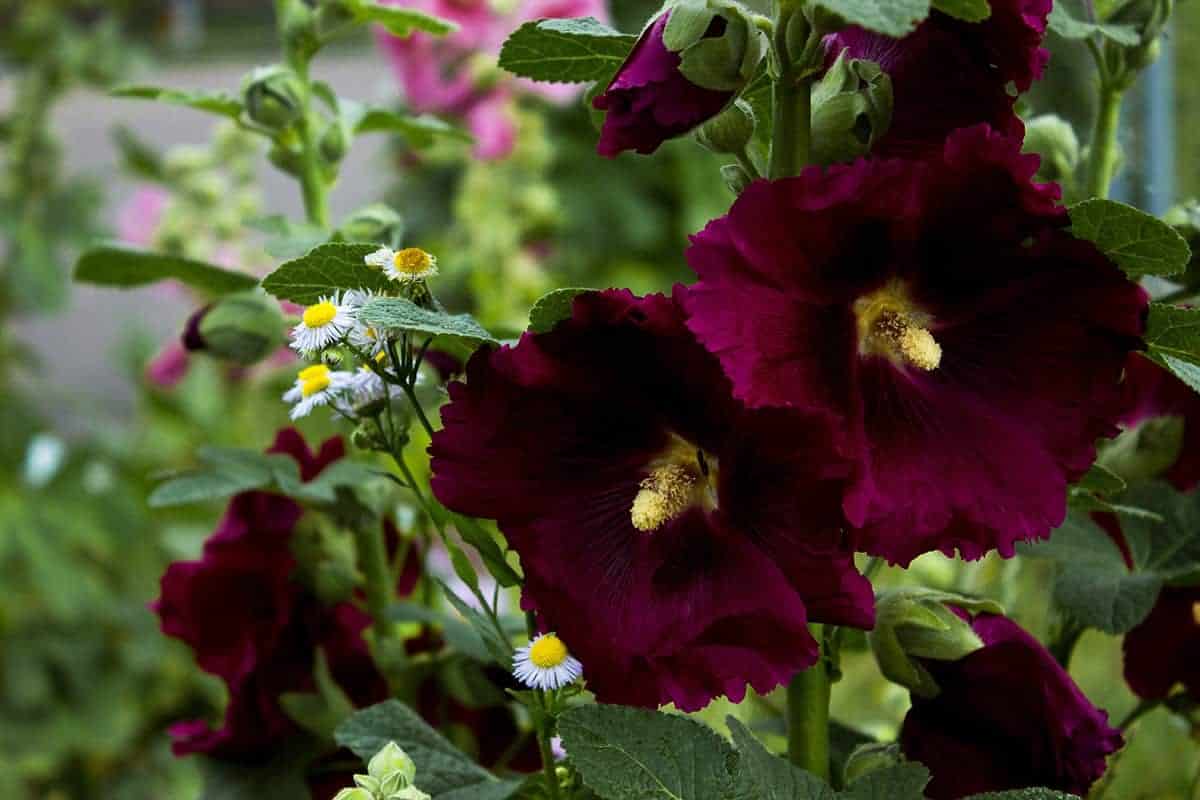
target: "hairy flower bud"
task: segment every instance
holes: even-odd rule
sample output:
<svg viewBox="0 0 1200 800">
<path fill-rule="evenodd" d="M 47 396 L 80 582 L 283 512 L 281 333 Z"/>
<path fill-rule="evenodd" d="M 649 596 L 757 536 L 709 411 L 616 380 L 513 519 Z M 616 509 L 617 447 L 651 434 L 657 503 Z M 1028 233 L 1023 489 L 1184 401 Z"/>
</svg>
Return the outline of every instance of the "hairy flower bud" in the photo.
<svg viewBox="0 0 1200 800">
<path fill-rule="evenodd" d="M 721 173 L 726 185 L 734 195 L 740 195 L 753 180 L 753 178 L 740 164 L 730 164 L 721 167 Z"/>
<path fill-rule="evenodd" d="M 754 113 L 749 104 L 742 100 L 738 100 L 718 115 L 702 125 L 695 133 L 696 140 L 703 146 L 715 153 L 722 154 L 738 154 L 744 151 L 754 132 L 756 121 Z"/>
<path fill-rule="evenodd" d="M 412 759 L 394 742 L 389 742 L 372 757 L 368 764 L 368 773 L 382 783 L 394 778 L 398 778 L 403 781 L 403 785 L 395 787 L 397 790 L 411 784 L 415 777 L 416 767 Z"/>
<path fill-rule="evenodd" d="M 290 126 L 298 120 L 301 112 L 301 90 L 299 78 L 289 69 L 280 65 L 257 68 L 245 79 L 243 87 L 243 99 L 248 116 L 257 123 L 272 130 L 281 130 Z"/>
<path fill-rule="evenodd" d="M 1047 114 L 1034 117 L 1026 123 L 1026 134 L 1023 151 L 1039 154 L 1041 163 L 1035 178 L 1042 182 L 1069 183 L 1079 163 L 1080 148 L 1078 140 L 1073 128 L 1067 121 L 1055 114 Z"/>
<path fill-rule="evenodd" d="M 399 239 L 404 229 L 403 217 L 384 203 L 373 203 L 354 212 L 342 222 L 336 233 L 346 242 L 370 242 L 386 245 L 394 245 Z"/>
<path fill-rule="evenodd" d="M 284 343 L 285 322 L 277 303 L 262 292 L 252 291 L 227 296 L 206 309 L 193 328 L 190 323 L 184 339 L 185 347 L 194 350 L 202 350 L 218 358 L 245 364 L 252 364 L 264 358 Z"/>
<path fill-rule="evenodd" d="M 932 697 L 938 695 L 939 687 L 918 659 L 955 661 L 983 647 L 983 642 L 973 630 L 969 622 L 949 606 L 954 606 L 973 612 L 1002 613 L 1002 609 L 992 601 L 974 599 L 952 593 L 922 588 L 904 588 L 880 594 L 877 598 L 877 623 L 868 638 L 881 670 L 888 679 L 923 697 Z"/>
<path fill-rule="evenodd" d="M 873 62 L 849 57 L 844 49 L 812 90 L 812 140 L 814 161 L 821 164 L 849 161 L 868 153 L 872 147 L 888 130 L 892 118 L 893 100 L 891 79 Z"/>
</svg>

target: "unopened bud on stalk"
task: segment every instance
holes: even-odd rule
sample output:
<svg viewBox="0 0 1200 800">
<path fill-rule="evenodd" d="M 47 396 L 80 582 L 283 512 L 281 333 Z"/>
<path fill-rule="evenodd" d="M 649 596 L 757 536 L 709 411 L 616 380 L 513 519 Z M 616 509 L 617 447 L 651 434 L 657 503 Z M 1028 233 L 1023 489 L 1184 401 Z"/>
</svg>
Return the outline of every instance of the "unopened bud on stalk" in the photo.
<svg viewBox="0 0 1200 800">
<path fill-rule="evenodd" d="M 719 91 L 738 91 L 751 78 L 766 52 L 766 40 L 747 10 L 739 4 L 720 0 L 683 0 L 672 7 L 667 24 L 663 31 L 663 43 L 668 50 L 679 54 L 681 74 L 696 86 Z"/>
<path fill-rule="evenodd" d="M 271 130 L 281 130 L 294 124 L 300 118 L 302 89 L 299 78 L 289 69 L 280 65 L 257 68 L 246 78 L 243 88 L 243 99 L 247 114 L 252 120 Z"/>
<path fill-rule="evenodd" d="M 1070 183 L 1079 162 L 1080 150 L 1078 139 L 1070 123 L 1055 114 L 1046 114 L 1034 117 L 1026 123 L 1026 134 L 1023 148 L 1024 152 L 1037 153 L 1041 158 L 1041 163 L 1036 176 L 1037 180 L 1045 182 Z"/>
<path fill-rule="evenodd" d="M 260 291 L 255 290 L 226 296 L 190 319 L 184 338 L 184 346 L 190 350 L 202 350 L 217 358 L 244 364 L 256 363 L 284 344 L 285 321 L 277 303 Z"/>
<path fill-rule="evenodd" d="M 899 743 L 870 743 L 862 745 L 855 749 L 846 762 L 844 769 L 844 777 L 843 784 L 848 785 L 854 781 L 870 773 L 891 767 L 901 763 L 905 760 L 900 750 Z"/>
<path fill-rule="evenodd" d="M 844 50 L 812 89 L 812 147 L 814 160 L 821 164 L 849 161 L 868 153 L 873 145 L 886 133 L 891 123 L 893 100 L 891 78 L 873 62 L 848 57 Z"/>
<path fill-rule="evenodd" d="M 754 112 L 748 103 L 740 99 L 719 114 L 702 125 L 695 133 L 696 141 L 711 151 L 720 154 L 739 154 L 743 152 L 753 136 L 756 123 Z"/>
</svg>

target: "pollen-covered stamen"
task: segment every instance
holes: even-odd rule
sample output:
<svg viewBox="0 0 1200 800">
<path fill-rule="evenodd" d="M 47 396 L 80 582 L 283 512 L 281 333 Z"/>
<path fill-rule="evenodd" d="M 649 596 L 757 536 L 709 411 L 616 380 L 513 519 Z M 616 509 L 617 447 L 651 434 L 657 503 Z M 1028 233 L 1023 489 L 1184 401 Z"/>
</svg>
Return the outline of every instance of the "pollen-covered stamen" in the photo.
<svg viewBox="0 0 1200 800">
<path fill-rule="evenodd" d="M 310 328 L 320 328 L 330 323 L 336 317 L 337 309 L 333 303 L 328 301 L 323 301 L 306 308 L 303 313 L 302 318 L 304 325 Z"/>
<path fill-rule="evenodd" d="M 902 282 L 893 281 L 882 288 L 857 300 L 853 307 L 857 322 L 860 354 L 883 356 L 902 366 L 912 366 L 927 372 L 939 368 L 942 358 L 942 348 L 930 331 L 933 321 L 932 317 L 918 308 L 909 296 L 907 288 Z"/>
<path fill-rule="evenodd" d="M 1200 626 L 1200 602 L 1195 602 L 1192 606 L 1192 615 L 1194 623 L 1198 626 Z"/>
<path fill-rule="evenodd" d="M 414 279 L 429 276 L 436 273 L 436 261 L 432 255 L 420 248 L 410 247 L 396 252 L 393 258 L 394 277 L 401 279 Z"/>
<path fill-rule="evenodd" d="M 646 466 L 648 474 L 641 482 L 630 511 L 632 524 L 640 531 L 651 533 L 692 507 L 699 507 L 708 510 L 716 507 L 716 461 L 702 451 L 675 434 L 671 434 L 668 445 L 659 456 Z"/>
<path fill-rule="evenodd" d="M 539 638 L 531 644 L 529 655 L 530 661 L 536 666 L 543 669 L 557 667 L 565 661 L 569 654 L 565 645 L 555 634 L 548 634 Z"/>
</svg>

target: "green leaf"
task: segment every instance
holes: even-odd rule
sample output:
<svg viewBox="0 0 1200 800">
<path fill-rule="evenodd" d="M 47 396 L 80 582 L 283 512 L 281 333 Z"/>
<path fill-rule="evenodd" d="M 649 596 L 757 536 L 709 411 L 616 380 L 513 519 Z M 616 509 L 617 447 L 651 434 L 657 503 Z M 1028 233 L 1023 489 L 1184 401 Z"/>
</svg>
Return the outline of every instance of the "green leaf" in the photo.
<svg viewBox="0 0 1200 800">
<path fill-rule="evenodd" d="M 553 329 L 558 322 L 571 316 L 574 299 L 579 295 L 593 290 L 585 288 L 560 288 L 547 293 L 537 300 L 530 311 L 530 320 L 528 330 L 533 333 L 546 333 Z"/>
<path fill-rule="evenodd" d="M 1128 275 L 1135 278 L 1147 275 L 1172 275 L 1185 271 L 1190 259 L 1190 249 L 1186 241 L 1174 228 L 1155 217 L 1126 204 L 1094 197 L 1070 207 L 1071 233 L 1078 238 L 1091 242 Z"/>
<path fill-rule="evenodd" d="M 369 301 L 358 311 L 358 319 L 364 324 L 381 328 L 411 331 L 429 334 L 438 338 L 440 349 L 454 348 L 465 349 L 469 353 L 481 344 L 497 341 L 474 318 L 466 314 L 452 315 L 445 312 L 424 308 L 404 298 L 382 297 Z"/>
<path fill-rule="evenodd" d="M 483 523 L 473 518 L 462 515 L 454 515 L 455 526 L 464 541 L 476 549 L 492 577 L 503 587 L 520 586 L 522 579 L 507 562 L 504 552 L 492 534 Z"/>
<path fill-rule="evenodd" d="M 646 710 L 613 705 L 589 705 L 570 709 L 559 718 L 558 729 L 564 746 L 587 786 L 603 797 L 612 800 L 740 800 L 748 797 L 738 785 L 738 757 L 727 742 L 706 726 L 689 718 Z"/>
<path fill-rule="evenodd" d="M 1161 357 L 1161 363 L 1166 366 L 1169 370 L 1195 391 L 1200 392 L 1200 366 L 1194 363 L 1188 362 L 1164 353 Z"/>
<path fill-rule="evenodd" d="M 304 772 L 325 746 L 307 738 L 290 741 L 264 763 L 248 766 L 205 758 L 197 759 L 205 783 L 201 800 L 262 800 L 266 798 L 301 798 L 310 796 Z"/>
<path fill-rule="evenodd" d="M 215 472 L 210 470 L 198 470 L 184 473 L 158 486 L 150 495 L 147 502 L 150 507 L 155 508 L 174 506 L 226 498 L 244 491 L 264 488 L 272 482 L 270 474 L 257 475 Z"/>
<path fill-rule="evenodd" d="M 467 143 L 474 142 L 471 134 L 434 116 L 428 115 L 413 115 L 387 109 L 375 108 L 366 108 L 354 116 L 353 129 L 356 134 L 375 133 L 396 133 L 402 136 L 411 147 L 418 148 L 429 147 L 441 138 L 448 138 Z"/>
<path fill-rule="evenodd" d="M 237 119 L 242 111 L 242 102 L 225 92 L 212 92 L 200 90 L 182 90 L 146 85 L 129 85 L 113 89 L 109 94 L 121 98 L 145 99 L 169 104 L 180 105 L 206 112 Z"/>
<path fill-rule="evenodd" d="M 593 17 L 570 19 L 550 19 L 527 22 L 510 35 L 501 49 L 499 65 L 511 73 L 537 81 L 556 82 L 585 82 L 605 80 L 621 66 L 637 38 L 623 34 L 604 25 Z"/>
<path fill-rule="evenodd" d="M 987 0 L 933 0 L 932 5 L 935 9 L 950 16 L 969 22 L 981 22 L 991 17 L 991 8 Z"/>
<path fill-rule="evenodd" d="M 455 650 L 481 663 L 489 663 L 492 659 L 492 655 L 472 626 L 467 623 L 414 603 L 398 602 L 390 606 L 388 613 L 390 619 L 397 622 L 423 622 L 440 626 L 446 642 Z"/>
<path fill-rule="evenodd" d="M 1122 491 L 1127 487 L 1125 482 L 1120 476 L 1098 463 L 1092 466 L 1076 485 L 1079 488 L 1102 495 L 1112 495 Z"/>
<path fill-rule="evenodd" d="M 815 0 L 816 4 L 840 16 L 851 24 L 896 38 L 902 37 L 913 30 L 923 20 L 930 14 L 930 0 L 888 0 L 884 2 L 877 0 Z"/>
<path fill-rule="evenodd" d="M 472 791 L 490 791 L 499 781 L 422 720 L 418 714 L 398 700 L 392 699 L 357 712 L 337 728 L 335 739 L 339 745 L 348 748 L 366 762 L 389 742 L 395 741 L 417 764 L 417 786 L 439 799 L 446 793 L 463 789 L 462 797 L 476 797 L 465 790 L 470 787 Z M 501 799 L 509 795 L 499 794 Z"/>
<path fill-rule="evenodd" d="M 1062 527 L 1056 530 L 1048 541 L 1020 546 L 1022 554 L 1051 558 L 1059 562 L 1060 568 L 1054 587 L 1054 597 L 1057 604 L 1078 622 L 1114 635 L 1124 633 L 1137 625 L 1148 615 L 1156 600 L 1162 584 L 1162 577 L 1152 571 L 1130 571 L 1117 547 L 1105 531 L 1083 514 L 1072 512 Z M 1123 519 L 1123 527 L 1129 523 Z"/>
<path fill-rule="evenodd" d="M 328 241 L 330 237 L 330 230 L 308 223 L 296 223 L 281 215 L 269 215 L 246 220 L 246 226 L 269 235 L 263 247 L 267 254 L 276 259 L 293 259 L 304 255 L 314 248 Z"/>
<path fill-rule="evenodd" d="M 352 0 L 349 7 L 354 19 L 360 23 L 376 23 L 381 25 L 394 35 L 400 37 L 405 37 L 417 30 L 439 36 L 454 32 L 458 29 L 458 24 L 410 8 L 382 4 L 376 0 Z"/>
<path fill-rule="evenodd" d="M 315 304 L 322 296 L 330 295 L 337 291 L 360 289 L 381 292 L 391 288 L 391 281 L 379 270 L 373 269 L 364 263 L 365 256 L 377 250 L 379 246 L 372 244 L 329 243 L 318 246 L 302 257 L 286 262 L 265 278 L 262 283 L 264 289 L 279 298 L 303 305 Z"/>
<path fill-rule="evenodd" d="M 1148 346 L 1148 356 L 1172 372 L 1195 390 L 1200 391 L 1200 309 L 1186 308 L 1160 303 L 1150 303 L 1145 339 Z"/>
<path fill-rule="evenodd" d="M 731 732 L 733 741 L 740 755 L 739 766 L 739 776 L 749 797 L 765 800 L 836 800 L 836 792 L 816 776 L 769 752 L 743 724 L 731 715 L 725 718 Z"/>
<path fill-rule="evenodd" d="M 213 294 L 224 294 L 251 289 L 258 284 L 253 276 L 228 270 L 211 264 L 180 257 L 146 251 L 122 245 L 113 244 L 91 248 L 81 255 L 75 267 L 75 281 L 97 285 L 115 287 L 137 287 L 169 279 L 178 280 L 192 288 Z"/>
<path fill-rule="evenodd" d="M 1135 517 L 1122 519 L 1122 529 L 1138 569 L 1153 573 L 1166 582 L 1174 582 L 1189 579 L 1200 572 L 1200 495 L 1182 494 L 1162 480 L 1138 485 L 1122 496 L 1121 500 L 1159 512 L 1162 520 Z"/>
<path fill-rule="evenodd" d="M 1097 33 L 1115 42 L 1129 46 L 1137 45 L 1140 41 L 1140 35 L 1134 26 L 1122 24 L 1094 23 L 1086 20 L 1088 13 L 1078 1 L 1069 3 L 1065 0 L 1056 0 L 1048 19 L 1049 28 L 1064 38 L 1076 40 L 1090 38 Z"/>
<path fill-rule="evenodd" d="M 457 596 L 445 583 L 439 580 L 438 582 L 447 599 L 459 614 L 467 621 L 483 643 L 490 657 L 489 659 L 507 670 L 512 664 L 513 649 L 510 641 L 501 635 L 489 618 Z M 456 573 L 461 569 L 456 564 Z M 464 579 L 464 583 L 470 583 Z"/>
<path fill-rule="evenodd" d="M 929 783 L 930 773 L 923 765 L 914 762 L 897 765 L 871 772 L 854 781 L 839 797 L 844 800 L 923 800 L 925 786 Z"/>
<path fill-rule="evenodd" d="M 972 795 L 964 800 L 1079 800 L 1078 796 L 1044 788 L 1026 788 L 1001 792 L 992 792 Z"/>
</svg>

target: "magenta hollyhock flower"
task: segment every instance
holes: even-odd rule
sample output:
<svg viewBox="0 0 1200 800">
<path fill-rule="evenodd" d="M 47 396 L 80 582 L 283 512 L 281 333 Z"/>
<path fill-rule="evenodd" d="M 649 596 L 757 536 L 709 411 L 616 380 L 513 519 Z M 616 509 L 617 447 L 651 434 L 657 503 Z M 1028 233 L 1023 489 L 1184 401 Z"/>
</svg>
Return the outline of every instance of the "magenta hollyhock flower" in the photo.
<svg viewBox="0 0 1200 800">
<path fill-rule="evenodd" d="M 449 385 L 451 403 L 442 410 L 443 428 L 432 440 L 433 491 L 449 509 L 496 520 L 521 559 L 526 578 L 522 604 L 537 611 L 543 629 L 555 631 L 582 663 L 588 685 L 601 701 L 651 707 L 671 702 L 694 711 L 721 693 L 740 701 L 747 683 L 766 693 L 817 658 L 817 644 L 806 631 L 810 619 L 864 627 L 874 624 L 871 585 L 853 569 L 852 555 L 842 542 L 838 500 L 847 468 L 832 449 L 827 425 L 813 416 L 780 410 L 748 412 L 735 402 L 717 361 L 688 334 L 676 299 L 613 290 L 579 296 L 571 317 L 548 334 L 525 334 L 516 346 L 477 352 L 467 364 L 467 380 Z"/>
<path fill-rule="evenodd" d="M 1140 347 L 1148 298 L 1091 244 L 1071 237 L 1056 187 L 1031 184 L 1038 158 L 1019 154 L 1020 143 L 979 126 L 952 134 L 941 157 L 927 162 L 874 159 L 808 170 L 796 178 L 751 184 L 728 213 L 694 236 L 687 257 L 700 279 L 684 299 L 692 331 L 719 358 L 739 398 L 751 406 L 819 409 L 838 417 L 844 446 L 855 453 L 857 468 L 843 503 L 858 548 L 902 564 L 932 549 L 973 559 L 994 548 L 1011 557 L 1015 541 L 1046 536 L 1065 518 L 1066 486 L 1084 473 L 1094 460 L 1096 438 L 1115 434 L 1122 405 L 1121 373 L 1128 353 Z"/>
<path fill-rule="evenodd" d="M 1165 699 L 1175 684 L 1181 684 L 1190 697 L 1200 698 L 1200 587 L 1166 587 L 1161 591 L 1154 607 L 1146 619 L 1124 636 L 1124 677 L 1132 690 L 1140 697 L 1151 700 Z"/>
<path fill-rule="evenodd" d="M 147 381 L 162 389 L 172 389 L 188 374 L 190 355 L 179 339 L 173 338 L 162 349 L 146 366 L 144 374 Z"/>
<path fill-rule="evenodd" d="M 1014 109 L 1016 97 L 1011 88 L 1024 93 L 1041 75 L 1050 57 L 1042 45 L 1052 0 L 991 0 L 991 16 L 980 24 L 961 21 L 935 10 L 912 33 L 899 40 L 852 26 L 825 38 L 827 59 L 830 64 L 845 50 L 849 57 L 876 62 L 891 77 L 894 101 L 893 116 L 888 132 L 872 149 L 876 155 L 908 157 L 940 153 L 945 139 L 953 130 L 982 123 L 1020 139 L 1025 129 Z"/>
<path fill-rule="evenodd" d="M 1180 454 L 1163 476 L 1179 491 L 1186 492 L 1195 488 L 1200 481 L 1200 395 L 1177 377 L 1140 354 L 1132 354 L 1127 361 L 1125 384 L 1127 388 L 1128 406 L 1120 421 L 1125 425 L 1133 426 L 1148 419 L 1166 417 L 1180 417 L 1183 422 L 1183 442 Z"/>
<path fill-rule="evenodd" d="M 957 661 L 920 660 L 942 690 L 935 698 L 912 697 L 912 706 L 902 725 L 899 740 L 904 755 L 927 766 L 933 777 L 925 792 L 933 800 L 955 800 L 972 794 L 1030 787 L 1044 787 L 1084 795 L 1105 770 L 1107 756 L 1123 746 L 1122 734 L 1107 723 L 1107 713 L 1096 708 L 1046 649 L 1020 626 L 1002 615 L 978 614 L 970 623 L 986 646 Z"/>
<path fill-rule="evenodd" d="M 253 490 L 234 496 L 215 533 L 206 542 L 201 560 L 171 564 L 163 578 L 161 597 L 154 606 L 165 634 L 186 642 L 195 652 L 198 666 L 225 681 L 230 695 L 222 728 L 213 730 L 205 720 L 184 721 L 171 727 L 175 754 L 202 753 L 229 760 L 252 760 L 266 756 L 297 729 L 278 704 L 282 693 L 312 691 L 314 658 L 318 649 L 323 650 L 332 675 L 356 704 L 365 705 L 387 698 L 387 685 L 376 670 L 361 634 L 370 622 L 366 614 L 347 602 L 327 608 L 291 577 L 296 564 L 288 545 L 303 509 L 288 497 Z M 310 453 L 298 431 L 282 430 L 268 452 L 288 454 L 298 462 L 302 479 L 308 481 L 344 454 L 340 438 L 327 440 L 316 454 Z"/>
<path fill-rule="evenodd" d="M 681 56 L 665 47 L 663 36 L 670 14 L 666 12 L 659 16 L 643 33 L 605 91 L 593 100 L 593 107 L 607 112 L 597 147 L 599 154 L 611 158 L 628 149 L 645 155 L 654 152 L 663 142 L 686 132 L 719 113 L 732 98 L 734 92 L 713 90 L 692 84 L 680 71 Z"/>
</svg>

